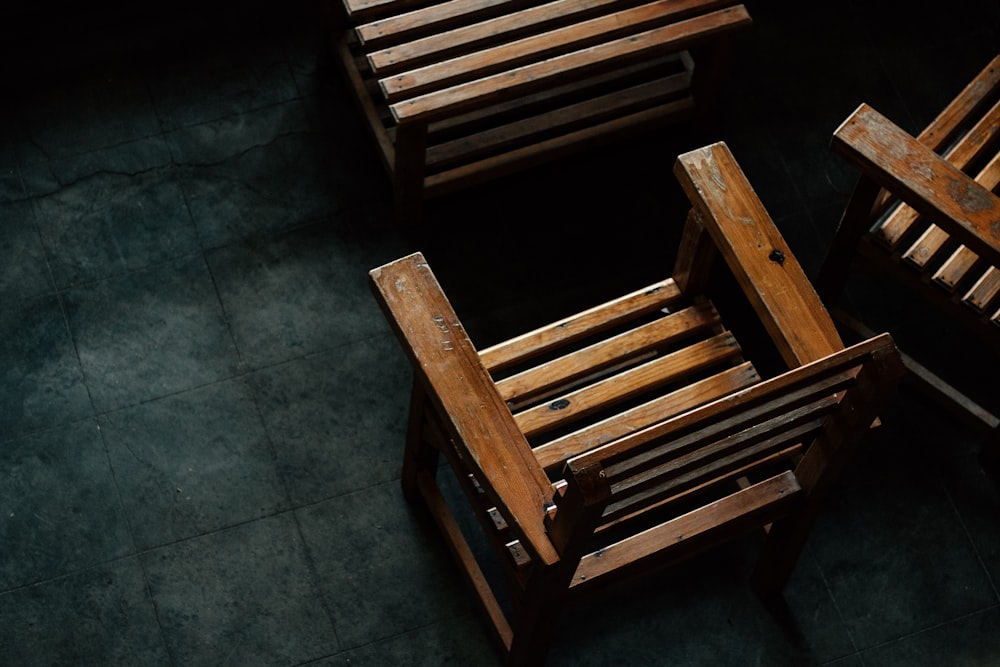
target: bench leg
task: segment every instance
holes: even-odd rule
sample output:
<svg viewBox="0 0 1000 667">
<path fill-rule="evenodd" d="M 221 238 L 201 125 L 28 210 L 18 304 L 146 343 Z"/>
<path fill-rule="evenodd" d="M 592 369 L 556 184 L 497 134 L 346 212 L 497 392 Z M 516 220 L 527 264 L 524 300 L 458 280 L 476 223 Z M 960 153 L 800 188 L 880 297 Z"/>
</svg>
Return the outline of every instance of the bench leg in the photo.
<svg viewBox="0 0 1000 667">
<path fill-rule="evenodd" d="M 393 181 L 396 213 L 398 222 L 403 225 L 419 223 L 426 163 L 427 126 L 421 123 L 398 125 L 394 147 Z"/>
</svg>

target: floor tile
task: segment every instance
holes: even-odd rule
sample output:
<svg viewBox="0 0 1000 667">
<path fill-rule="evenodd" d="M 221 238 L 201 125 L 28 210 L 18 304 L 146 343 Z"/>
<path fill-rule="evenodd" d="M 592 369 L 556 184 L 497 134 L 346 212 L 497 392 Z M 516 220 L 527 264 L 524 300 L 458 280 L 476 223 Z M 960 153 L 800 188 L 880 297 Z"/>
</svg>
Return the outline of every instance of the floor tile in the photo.
<svg viewBox="0 0 1000 667">
<path fill-rule="evenodd" d="M 293 515 L 285 513 L 143 553 L 141 557 L 165 640 L 174 664 L 197 666 L 300 664 L 332 654 L 339 646 L 330 619 L 314 586 L 309 559 L 302 544 Z"/>
<path fill-rule="evenodd" d="M 21 164 L 28 165 L 75 156 L 134 141 L 157 134 L 160 129 L 142 68 L 133 63 L 123 61 L 104 63 L 53 77 L 51 85 L 35 87 L 20 99 L 21 116 L 25 131 L 25 142 L 19 145 Z"/>
<path fill-rule="evenodd" d="M 202 257 L 198 255 L 69 291 L 65 295 L 67 315 L 95 407 L 100 412 L 130 405 L 230 377 L 239 371 L 239 362 L 210 275 Z"/>
<path fill-rule="evenodd" d="M 309 130 L 308 121 L 303 104 L 298 98 L 289 101 L 224 117 L 211 121 L 190 125 L 168 132 L 164 136 L 175 162 L 189 166 L 210 165 L 237 156 L 253 148 L 260 148 L 288 134 L 303 133 Z"/>
<path fill-rule="evenodd" d="M 0 295 L 21 296 L 33 296 L 54 291 L 54 287 L 33 213 L 31 202 L 21 201 L 9 203 L 0 203 L 0 218 L 4 221 L 0 229 L 0 255 L 6 259 L 0 266 Z"/>
<path fill-rule="evenodd" d="M 204 166 L 186 167 L 182 182 L 204 248 L 212 248 L 252 238 L 269 236 L 304 224 L 321 220 L 338 210 L 351 196 L 349 171 L 342 166 L 331 165 L 327 151 L 313 141 L 303 141 L 297 136 L 281 136 L 264 146 L 250 148 L 245 152 L 221 162 Z"/>
<path fill-rule="evenodd" d="M 25 189 L 29 195 L 35 198 L 59 192 L 63 187 L 81 184 L 96 175 L 138 176 L 147 171 L 164 167 L 170 160 L 169 149 L 161 136 L 155 135 L 70 156 L 51 159 L 21 166 L 21 172 Z"/>
<path fill-rule="evenodd" d="M 947 425 L 935 424 L 930 412 L 917 424 L 903 412 L 892 412 L 899 404 L 885 412 L 886 431 L 895 430 L 891 440 L 874 437 L 852 468 L 852 474 L 845 483 L 845 491 L 828 504 L 812 544 L 817 560 L 824 572 L 832 594 L 858 648 L 862 650 L 936 626 L 948 620 L 984 610 L 998 603 L 990 581 L 941 481 L 935 478 L 930 456 L 933 447 L 948 443 Z"/>
<path fill-rule="evenodd" d="M 896 642 L 890 642 L 861 653 L 865 664 L 885 667 L 923 665 L 951 665 L 955 667 L 976 667 L 1000 663 L 1000 633 L 996 632 L 1000 624 L 1000 608 L 994 608 L 947 622 Z"/>
<path fill-rule="evenodd" d="M 218 43 L 197 43 L 189 50 L 159 64 L 159 70 L 150 81 L 150 90 L 158 114 L 167 129 L 174 129 L 258 109 L 288 101 L 296 96 L 297 92 L 285 55 L 283 45 L 272 40 L 262 41 L 255 49 L 234 49 L 226 37 L 221 37 Z"/>
<path fill-rule="evenodd" d="M 354 667 L 389 665 L 401 667 L 438 667 L 444 665 L 476 665 L 480 667 L 498 667 L 503 664 L 502 655 L 483 631 L 483 626 L 476 616 L 461 615 L 439 620 L 414 630 L 343 653 L 318 663 L 316 665 Z"/>
<path fill-rule="evenodd" d="M 137 548 L 142 550 L 247 522 L 287 509 L 286 492 L 277 471 L 273 451 L 260 420 L 251 390 L 243 379 L 224 381 L 103 415 L 99 420 L 108 448 L 108 454 L 132 528 Z"/>
<path fill-rule="evenodd" d="M 6 292 L 4 307 L 0 311 L 0 418 L 0 441 L 22 433 L 50 427 L 92 415 L 93 410 L 78 357 L 58 297 L 52 293 L 21 297 Z M 25 290 L 34 290 L 38 285 L 27 284 Z"/>
<path fill-rule="evenodd" d="M 187 212 L 185 200 L 171 170 L 167 168 L 154 170 L 135 175 L 101 173 L 81 181 L 39 201 L 35 206 L 38 225 L 50 259 L 50 267 L 60 288 L 116 276 L 197 252 L 199 247 L 195 229 Z"/>
<path fill-rule="evenodd" d="M 293 506 L 316 502 L 399 478 L 411 376 L 396 340 L 386 331 L 383 335 L 265 369 L 250 376 L 265 425 L 273 442 L 279 467 L 287 485 Z"/>
<path fill-rule="evenodd" d="M 368 284 L 367 272 L 373 265 L 362 247 L 326 225 L 314 225 L 284 234 L 268 243 L 235 243 L 208 253 L 207 258 L 241 357 L 253 369 L 340 346 L 385 332 L 385 328 Z"/>
<path fill-rule="evenodd" d="M 110 468 L 100 432 L 93 420 L 83 420 L 38 434 L 6 442 L 0 450 L 0 518 L 0 540 L 5 546 L 0 552 L 0 590 L 29 585 L 126 555 L 134 551 L 113 474 Z"/>
<path fill-rule="evenodd" d="M 174 665 L 167 651 L 141 569 L 135 557 L 130 557 L 31 586 L 0 594 L 0 649 L 5 665 L 16 667 L 35 665 L 141 665 L 153 667 Z"/>
<path fill-rule="evenodd" d="M 431 548 L 421 527 L 414 519 L 397 483 L 389 482 L 297 510 L 305 540 L 317 569 L 320 589 L 326 597 L 343 648 L 355 648 L 467 612 L 472 608 L 453 571 L 442 558 L 444 550 Z"/>
</svg>

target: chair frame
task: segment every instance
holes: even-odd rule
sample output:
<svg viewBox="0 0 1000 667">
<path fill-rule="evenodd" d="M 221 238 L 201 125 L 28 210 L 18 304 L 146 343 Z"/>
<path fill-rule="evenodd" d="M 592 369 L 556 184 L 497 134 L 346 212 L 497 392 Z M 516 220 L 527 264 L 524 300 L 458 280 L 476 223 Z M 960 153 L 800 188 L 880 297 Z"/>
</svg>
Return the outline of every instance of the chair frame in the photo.
<svg viewBox="0 0 1000 667">
<path fill-rule="evenodd" d="M 474 347 L 423 255 L 419 251 L 370 272 L 373 292 L 413 365 L 414 379 L 401 482 L 407 499 L 429 511 L 482 607 L 509 665 L 543 664 L 559 610 L 572 599 L 601 589 L 603 585 L 668 565 L 757 529 L 765 537 L 753 584 L 766 599 L 781 595 L 823 500 L 873 422 L 902 372 L 898 351 L 887 333 L 845 349 L 827 312 L 725 144 L 719 143 L 679 156 L 674 171 L 692 202 L 672 277 L 478 352 Z M 765 380 L 749 362 L 704 294 L 716 253 L 723 258 L 789 369 Z M 501 565 L 511 609 L 506 609 L 475 555 L 438 480 L 440 454 L 447 460 Z M 556 421 L 585 415 L 615 413 L 539 445 L 528 441 Z M 701 342 L 689 343 L 697 331 L 705 331 L 721 367 L 689 383 L 707 353 Z M 637 391 L 662 390 L 656 399 L 625 409 L 618 405 Z M 671 385 L 653 369 L 684 367 Z M 621 323 L 650 315 L 653 321 L 619 333 Z M 601 342 L 551 354 L 592 334 Z M 657 356 L 652 350 L 677 338 L 681 349 Z M 524 361 L 528 369 L 506 376 L 503 371 Z"/>
</svg>

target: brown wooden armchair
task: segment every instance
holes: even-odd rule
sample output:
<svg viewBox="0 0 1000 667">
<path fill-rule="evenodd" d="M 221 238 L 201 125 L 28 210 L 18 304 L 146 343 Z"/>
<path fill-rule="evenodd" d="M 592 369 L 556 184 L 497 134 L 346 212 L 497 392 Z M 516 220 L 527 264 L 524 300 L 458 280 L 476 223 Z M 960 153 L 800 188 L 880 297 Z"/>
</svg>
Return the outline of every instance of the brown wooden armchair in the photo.
<svg viewBox="0 0 1000 667">
<path fill-rule="evenodd" d="M 887 333 L 845 349 L 826 310 L 726 146 L 720 143 L 679 156 L 673 169 L 692 203 L 671 277 L 481 351 L 475 348 L 424 258 L 418 252 L 370 271 L 373 291 L 413 365 L 414 379 L 402 480 L 407 498 L 428 508 L 482 606 L 511 665 L 543 663 L 557 613 L 570 598 L 597 590 L 603 583 L 683 559 L 758 528 L 765 537 L 754 583 L 763 595 L 779 595 L 794 566 L 821 502 L 903 371 L 896 348 Z M 787 367 L 767 378 L 751 363 L 705 291 L 713 258 L 719 254 L 731 271 Z M 438 454 L 447 459 L 502 566 L 504 586 L 486 576 L 438 483 Z"/>
<path fill-rule="evenodd" d="M 990 369 L 994 379 L 1000 368 L 1000 201 L 996 194 L 1000 180 L 1000 54 L 971 81 L 924 131 L 914 138 L 864 103 L 833 133 L 832 149 L 862 172 L 817 279 L 817 291 L 830 307 L 843 302 L 842 293 L 852 273 L 866 273 L 889 277 L 952 320 L 978 335 L 984 346 L 978 363 Z M 983 450 L 983 461 L 995 465 L 1000 461 L 1000 418 L 959 387 L 970 369 L 931 372 L 926 364 L 904 355 L 910 381 L 989 434 Z M 871 332 L 852 314 L 835 307 L 838 320 L 866 337 Z"/>
</svg>

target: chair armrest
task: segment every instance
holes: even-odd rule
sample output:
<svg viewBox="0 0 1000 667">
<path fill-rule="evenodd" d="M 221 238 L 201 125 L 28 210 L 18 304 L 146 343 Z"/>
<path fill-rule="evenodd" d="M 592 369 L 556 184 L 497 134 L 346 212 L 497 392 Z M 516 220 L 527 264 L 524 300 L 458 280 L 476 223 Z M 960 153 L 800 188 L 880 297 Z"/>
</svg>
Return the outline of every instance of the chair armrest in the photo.
<svg viewBox="0 0 1000 667">
<path fill-rule="evenodd" d="M 725 143 L 719 142 L 681 155 L 674 164 L 674 172 L 717 247 L 760 318 L 786 363 L 792 367 L 815 361 L 845 348 L 830 316 L 798 262 L 779 232 Z"/>
<path fill-rule="evenodd" d="M 904 201 L 993 265 L 1000 263 L 1000 199 L 995 195 L 866 104 L 862 104 L 835 132 L 832 141 L 833 150 L 856 166 L 865 176 Z"/>
<path fill-rule="evenodd" d="M 545 532 L 544 518 L 553 496 L 552 486 L 497 390 L 458 318 L 422 254 L 418 252 L 372 270 L 369 275 L 373 293 L 411 361 L 415 374 L 438 409 L 444 425 L 480 484 L 522 540 L 546 563 L 558 562 L 559 557 Z"/>
</svg>

